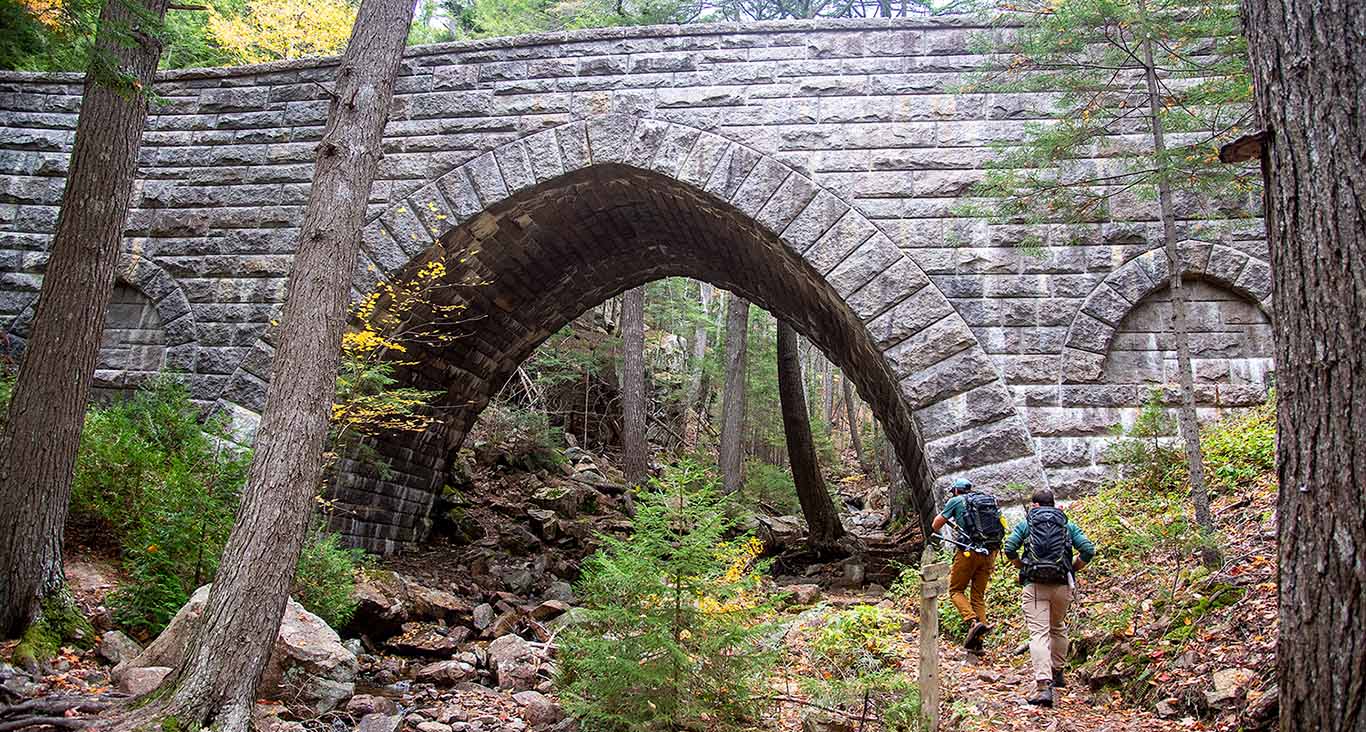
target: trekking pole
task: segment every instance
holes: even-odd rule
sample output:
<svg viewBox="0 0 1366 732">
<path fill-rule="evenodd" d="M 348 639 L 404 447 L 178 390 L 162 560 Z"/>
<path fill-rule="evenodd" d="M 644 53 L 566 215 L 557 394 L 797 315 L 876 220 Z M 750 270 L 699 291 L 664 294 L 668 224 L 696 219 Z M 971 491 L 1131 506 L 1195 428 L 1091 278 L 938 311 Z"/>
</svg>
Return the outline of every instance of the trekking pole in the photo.
<svg viewBox="0 0 1366 732">
<path fill-rule="evenodd" d="M 942 540 L 955 545 L 970 553 L 977 553 L 985 556 L 991 553 L 985 546 L 977 545 L 970 545 L 950 539 L 939 534 L 934 535 Z M 954 530 L 956 534 L 966 536 L 967 532 L 962 529 L 953 519 L 945 517 L 948 525 Z"/>
<path fill-rule="evenodd" d="M 962 549 L 967 552 L 988 555 L 989 551 L 984 547 L 965 544 L 937 533 L 930 535 L 939 541 L 953 545 Z"/>
</svg>

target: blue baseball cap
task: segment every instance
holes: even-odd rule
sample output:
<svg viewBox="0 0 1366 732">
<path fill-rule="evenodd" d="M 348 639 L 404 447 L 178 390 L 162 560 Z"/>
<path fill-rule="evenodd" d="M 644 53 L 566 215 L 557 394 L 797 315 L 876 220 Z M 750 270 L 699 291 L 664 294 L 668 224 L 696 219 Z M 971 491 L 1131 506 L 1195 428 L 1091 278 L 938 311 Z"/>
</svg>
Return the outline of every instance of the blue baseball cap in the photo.
<svg viewBox="0 0 1366 732">
<path fill-rule="evenodd" d="M 951 491 L 956 494 L 968 491 L 973 488 L 973 483 L 969 480 L 965 478 L 959 478 L 954 480 L 951 486 Z"/>
</svg>

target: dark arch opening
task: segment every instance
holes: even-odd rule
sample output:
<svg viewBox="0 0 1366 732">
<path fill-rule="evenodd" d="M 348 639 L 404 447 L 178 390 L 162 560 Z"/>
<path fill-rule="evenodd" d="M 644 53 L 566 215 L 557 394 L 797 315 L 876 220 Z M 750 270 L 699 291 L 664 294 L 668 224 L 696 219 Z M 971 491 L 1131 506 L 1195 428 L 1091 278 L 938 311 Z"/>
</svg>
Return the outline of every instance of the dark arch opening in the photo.
<svg viewBox="0 0 1366 732">
<path fill-rule="evenodd" d="M 904 470 L 910 509 L 924 525 L 933 509 L 932 479 L 922 444 L 891 368 L 867 327 L 818 268 L 833 270 L 848 252 L 796 252 L 744 211 L 663 175 L 629 166 L 604 164 L 572 172 L 515 194 L 451 231 L 408 264 L 395 280 L 402 280 L 436 259 L 463 265 L 449 266 L 431 304 L 416 308 L 415 317 L 432 323 L 446 317 L 439 308 L 464 307 L 458 322 L 442 326 L 441 342 L 410 347 L 398 372 L 404 383 L 445 393 L 437 406 L 441 417 L 426 434 L 380 439 L 379 452 L 390 463 L 386 478 L 361 466 L 349 466 L 334 495 L 341 508 L 332 524 L 355 543 L 385 552 L 426 533 L 432 494 L 441 488 L 447 456 L 458 447 L 491 397 L 542 342 L 581 313 L 630 288 L 665 277 L 679 276 L 702 280 L 734 292 L 791 323 L 848 376 L 886 430 Z"/>
</svg>

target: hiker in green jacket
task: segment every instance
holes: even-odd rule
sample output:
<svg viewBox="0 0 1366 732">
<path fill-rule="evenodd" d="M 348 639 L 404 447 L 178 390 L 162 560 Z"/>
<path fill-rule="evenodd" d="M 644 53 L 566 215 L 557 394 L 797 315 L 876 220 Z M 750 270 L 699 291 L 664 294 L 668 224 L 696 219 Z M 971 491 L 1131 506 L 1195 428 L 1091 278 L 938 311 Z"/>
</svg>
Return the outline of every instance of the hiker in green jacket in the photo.
<svg viewBox="0 0 1366 732">
<path fill-rule="evenodd" d="M 951 601 L 968 626 L 964 647 L 972 653 L 982 653 L 984 637 L 992 629 L 987 616 L 986 593 L 1006 527 L 995 498 L 976 489 L 971 481 L 965 478 L 958 478 L 951 485 L 952 496 L 932 524 L 932 529 L 938 533 L 947 524 L 953 527 L 958 548 L 954 553 L 948 587 Z"/>
<path fill-rule="evenodd" d="M 1071 603 L 1074 574 L 1091 561 L 1095 554 L 1095 547 L 1076 524 L 1054 505 L 1054 495 L 1050 489 L 1038 489 L 1031 496 L 1033 507 L 1027 512 L 1025 520 L 1016 525 L 1002 547 L 1006 556 L 1020 571 L 1020 582 L 1024 587 L 1022 605 L 1030 636 L 1029 648 L 1037 688 L 1028 703 L 1051 708 L 1055 700 L 1054 689 L 1065 686 L 1064 667 L 1068 646 L 1065 618 Z"/>
</svg>

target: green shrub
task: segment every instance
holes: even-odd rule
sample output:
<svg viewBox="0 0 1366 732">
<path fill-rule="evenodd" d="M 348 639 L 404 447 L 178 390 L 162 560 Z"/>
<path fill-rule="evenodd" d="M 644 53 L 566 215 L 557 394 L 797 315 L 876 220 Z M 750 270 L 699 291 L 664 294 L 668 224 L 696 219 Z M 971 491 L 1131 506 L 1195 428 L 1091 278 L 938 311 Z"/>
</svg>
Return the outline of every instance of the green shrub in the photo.
<svg viewBox="0 0 1366 732">
<path fill-rule="evenodd" d="M 354 594 L 357 569 L 367 564 L 367 556 L 362 549 L 342 547 L 338 535 L 314 530 L 301 553 L 291 595 L 307 609 L 317 615 L 332 628 L 341 628 L 351 620 L 357 605 Z"/>
<path fill-rule="evenodd" d="M 716 490 L 715 480 L 696 464 L 684 463 L 668 469 L 652 490 L 641 491 L 630 537 L 601 536 L 604 548 L 586 561 L 577 592 L 584 604 L 583 620 L 572 625 L 562 639 L 560 686 L 565 707 L 589 728 L 603 732 L 652 729 L 679 729 L 684 724 L 712 730 L 736 729 L 745 725 L 755 712 L 775 655 L 759 645 L 768 628 L 759 621 L 772 607 L 761 583 L 764 564 L 757 559 L 762 547 L 750 536 L 731 538 L 736 528 Z"/>
<path fill-rule="evenodd" d="M 900 635 L 903 618 L 899 613 L 870 605 L 859 605 L 830 615 L 823 626 L 814 629 L 809 646 L 809 661 L 816 674 L 801 681 L 802 688 L 818 706 L 854 714 L 862 714 L 864 705 L 881 720 L 885 729 L 895 732 L 913 732 L 922 728 L 918 688 L 914 679 L 900 669 L 900 660 L 909 655 Z"/>
<path fill-rule="evenodd" d="M 118 547 L 128 579 L 110 597 L 109 603 L 120 626 L 144 638 L 160 632 L 198 586 L 211 582 L 233 523 L 250 456 L 227 442 L 224 424 L 214 420 L 202 421 L 183 384 L 170 376 L 158 377 L 128 399 L 90 410 L 85 423 L 73 484 L 70 521 L 100 534 Z M 348 597 L 359 552 L 341 549 L 335 536 L 317 534 L 305 548 L 296 579 L 299 602 L 331 623 L 349 616 Z"/>
<path fill-rule="evenodd" d="M 1106 459 L 1118 466 L 1122 477 L 1142 479 L 1150 489 L 1168 490 L 1177 486 L 1186 476 L 1185 453 L 1178 440 L 1170 439 L 1178 435 L 1177 422 L 1164 405 L 1161 390 L 1154 389 L 1134 424 L 1127 431 L 1117 425 L 1113 433 L 1119 438 L 1110 444 L 1106 452 Z"/>
<path fill-rule="evenodd" d="M 494 402 L 480 415 L 480 427 L 483 438 L 482 445 L 503 452 L 509 465 L 528 471 L 553 468 L 567 461 L 561 450 L 564 440 L 562 429 L 551 426 L 546 412 L 509 402 Z"/>
<path fill-rule="evenodd" d="M 1202 436 L 1202 448 L 1212 483 L 1228 488 L 1250 483 L 1263 475 L 1274 473 L 1276 456 L 1276 424 L 1275 397 L 1273 392 L 1265 403 L 1233 418 L 1224 420 L 1207 429 Z"/>
<path fill-rule="evenodd" d="M 743 495 L 745 502 L 756 506 L 761 513 L 775 513 L 780 515 L 795 514 L 801 512 L 795 486 L 790 470 L 782 466 L 778 466 L 756 459 L 747 460 L 744 470 L 744 488 Z"/>
<path fill-rule="evenodd" d="M 225 442 L 226 433 L 220 422 L 203 423 L 183 384 L 171 377 L 159 377 L 128 399 L 91 410 L 86 421 L 73 482 L 71 520 L 93 526 L 118 543 L 129 579 L 110 599 L 117 620 L 128 629 L 144 636 L 159 632 L 199 585 L 211 580 L 232 523 L 250 458 Z"/>
<path fill-rule="evenodd" d="M 897 660 L 896 645 L 902 621 L 900 614 L 871 605 L 858 605 L 829 616 L 824 625 L 817 629 L 811 643 L 812 652 L 823 665 L 839 668 L 879 668 Z"/>
</svg>

